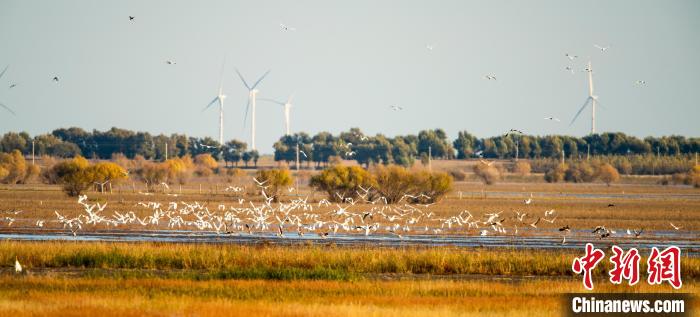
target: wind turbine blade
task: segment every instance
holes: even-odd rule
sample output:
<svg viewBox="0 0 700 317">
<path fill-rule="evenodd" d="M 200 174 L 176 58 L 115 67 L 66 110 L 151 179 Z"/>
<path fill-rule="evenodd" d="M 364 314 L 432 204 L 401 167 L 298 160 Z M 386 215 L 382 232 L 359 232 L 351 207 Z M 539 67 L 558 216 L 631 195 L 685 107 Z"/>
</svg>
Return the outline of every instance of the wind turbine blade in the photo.
<svg viewBox="0 0 700 317">
<path fill-rule="evenodd" d="M 2 77 L 5 73 L 9 67 L 9 66 L 10 65 L 6 66 L 2 72 L 0 74 L 0 78 L 2 78 Z"/>
<path fill-rule="evenodd" d="M 280 105 L 284 105 L 284 102 L 282 102 L 275 100 L 267 98 L 257 98 L 257 100 L 267 101 L 270 102 L 275 103 Z"/>
<path fill-rule="evenodd" d="M 7 106 L 1 103 L 0 102 L 0 107 L 3 107 L 4 108 L 12 114 L 16 116 L 16 113 L 11 109 Z"/>
<path fill-rule="evenodd" d="M 269 70 L 264 74 L 256 81 L 252 87 L 252 89 L 255 89 L 256 86 L 269 74 L 271 70 Z"/>
<path fill-rule="evenodd" d="M 202 111 L 203 112 L 216 103 L 219 98 L 218 97 L 218 96 L 214 98 Z"/>
<path fill-rule="evenodd" d="M 292 100 L 294 96 L 294 93 L 292 93 L 289 97 L 287 101 L 287 104 L 291 104 Z"/>
<path fill-rule="evenodd" d="M 246 106 L 246 110 L 244 115 L 243 128 L 244 129 L 245 129 L 247 117 L 250 105 L 250 99 L 249 97 L 248 102 Z"/>
<path fill-rule="evenodd" d="M 569 126 L 570 126 L 574 123 L 577 118 L 582 112 L 584 109 L 592 99 L 591 97 L 588 97 L 581 108 L 579 110 L 574 117 Z"/>
<path fill-rule="evenodd" d="M 235 70 L 239 77 L 242 81 L 245 86 L 248 90 L 252 90 L 252 89 L 245 80 L 243 76 L 241 74 L 238 69 L 235 69 Z"/>
</svg>

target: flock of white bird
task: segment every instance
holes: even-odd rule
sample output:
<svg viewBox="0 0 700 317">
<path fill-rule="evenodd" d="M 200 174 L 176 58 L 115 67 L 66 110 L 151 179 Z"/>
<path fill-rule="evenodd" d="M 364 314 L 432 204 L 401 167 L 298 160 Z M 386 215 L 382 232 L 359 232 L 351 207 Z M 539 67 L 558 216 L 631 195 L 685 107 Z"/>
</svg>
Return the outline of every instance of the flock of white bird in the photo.
<svg viewBox="0 0 700 317">
<path fill-rule="evenodd" d="M 545 210 L 541 215 L 522 211 L 503 212 L 485 212 L 480 216 L 466 209 L 452 215 L 437 215 L 428 209 L 434 204 L 410 203 L 431 198 L 423 194 L 405 194 L 397 204 L 388 204 L 386 198 L 377 195 L 373 189 L 360 187 L 355 198 L 335 194 L 336 202 L 324 199 L 316 203 L 308 203 L 308 197 L 291 199 L 287 202 L 275 202 L 275 197 L 267 194 L 265 182 L 254 179 L 263 199 L 247 200 L 240 195 L 232 204 L 220 204 L 211 209 L 206 203 L 180 201 L 165 203 L 150 201 L 140 201 L 135 206 L 137 211 L 114 211 L 107 215 L 107 203 L 90 203 L 86 195 L 79 196 L 77 203 L 83 207 L 78 215 L 69 216 L 55 211 L 56 220 L 36 219 L 35 227 L 43 228 L 48 221 L 70 231 L 75 236 L 87 226 L 127 227 L 140 226 L 154 230 L 170 229 L 207 231 L 219 234 L 275 234 L 279 237 L 303 236 L 308 233 L 324 239 L 339 233 L 364 235 L 381 234 L 397 236 L 400 240 L 409 234 L 464 234 L 477 236 L 502 235 L 517 235 L 525 229 L 532 234 L 542 221 L 554 224 L 558 216 L 554 209 Z M 618 234 L 615 230 L 609 230 L 599 225 L 591 232 L 601 240 Z M 10 226 L 17 220 L 9 215 L 18 215 L 22 210 L 4 211 L 7 216 L 0 220 Z M 571 227 L 566 225 L 558 228 L 565 244 Z M 244 193 L 244 187 L 230 186 L 225 191 L 236 193 Z M 643 230 L 626 230 L 627 236 L 639 237 Z M 525 205 L 533 205 L 534 199 L 532 194 L 521 202 Z M 674 231 L 682 228 L 671 223 Z M 296 188 L 290 187 L 289 192 L 294 192 Z M 551 235 L 551 229 L 543 233 Z"/>
</svg>

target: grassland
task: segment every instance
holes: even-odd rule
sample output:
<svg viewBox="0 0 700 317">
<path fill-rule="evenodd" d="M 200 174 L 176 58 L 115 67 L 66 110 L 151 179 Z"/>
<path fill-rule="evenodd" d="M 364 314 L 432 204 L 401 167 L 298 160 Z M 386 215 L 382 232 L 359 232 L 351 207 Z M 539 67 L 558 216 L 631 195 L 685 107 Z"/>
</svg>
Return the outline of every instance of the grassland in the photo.
<svg viewBox="0 0 700 317">
<path fill-rule="evenodd" d="M 2 241 L 0 245 L 0 262 L 5 271 L 0 276 L 0 316 L 29 316 L 33 315 L 174 316 L 252 315 L 261 316 L 426 316 L 504 316 L 559 315 L 561 293 L 582 291 L 580 276 L 573 276 L 569 268 L 575 254 L 571 252 L 496 250 L 442 248 L 339 248 L 331 246 L 255 246 L 133 243 L 17 242 Z M 605 281 L 608 262 L 595 269 L 596 291 L 621 292 L 675 292 L 669 285 L 652 286 L 642 283 L 635 286 L 615 286 Z M 700 276 L 700 258 L 683 258 L 684 292 L 698 293 L 697 281 Z M 16 255 L 23 263 L 27 273 L 19 275 L 9 272 Z"/>
</svg>

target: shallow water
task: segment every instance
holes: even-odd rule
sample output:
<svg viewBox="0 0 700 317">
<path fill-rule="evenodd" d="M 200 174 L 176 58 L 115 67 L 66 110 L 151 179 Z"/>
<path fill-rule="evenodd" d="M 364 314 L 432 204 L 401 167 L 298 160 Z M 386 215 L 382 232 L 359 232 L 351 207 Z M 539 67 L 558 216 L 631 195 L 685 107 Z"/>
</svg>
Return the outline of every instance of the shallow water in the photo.
<svg viewBox="0 0 700 317">
<path fill-rule="evenodd" d="M 607 248 L 614 244 L 624 249 L 635 247 L 643 254 L 648 253 L 652 247 L 665 248 L 672 245 L 680 247 L 685 256 L 700 256 L 700 240 L 696 234 L 687 232 L 657 232 L 644 238 L 636 238 L 625 236 L 613 237 L 601 240 L 590 235 L 589 231 L 572 231 L 571 235 L 567 236 L 566 243 L 562 245 L 562 236 L 556 234 L 531 236 L 494 235 L 490 236 L 458 235 L 432 235 L 422 234 L 397 236 L 384 234 L 359 235 L 355 234 L 336 234 L 323 238 L 311 233 L 299 237 L 296 233 L 288 233 L 281 237 L 271 233 L 255 233 L 217 234 L 213 232 L 175 230 L 132 231 L 120 230 L 106 231 L 82 232 L 75 236 L 68 232 L 12 232 L 0 233 L 0 239 L 22 241 L 86 241 L 200 243 L 258 244 L 263 243 L 290 245 L 302 243 L 323 244 L 331 243 L 341 246 L 368 246 L 393 247 L 420 246 L 424 247 L 437 246 L 449 246 L 469 248 L 477 247 L 488 248 L 541 249 L 572 249 L 583 250 L 586 243 L 592 243 L 598 248 Z"/>
</svg>

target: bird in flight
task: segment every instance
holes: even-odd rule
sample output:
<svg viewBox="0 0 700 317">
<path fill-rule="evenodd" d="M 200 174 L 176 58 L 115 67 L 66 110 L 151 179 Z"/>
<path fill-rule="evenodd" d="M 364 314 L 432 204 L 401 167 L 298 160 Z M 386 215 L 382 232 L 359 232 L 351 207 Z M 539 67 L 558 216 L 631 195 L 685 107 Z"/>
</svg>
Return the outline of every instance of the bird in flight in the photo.
<svg viewBox="0 0 700 317">
<path fill-rule="evenodd" d="M 524 134 L 523 132 L 516 129 L 511 129 L 503 135 L 505 136 L 503 137 L 507 137 L 512 134 Z"/>
<path fill-rule="evenodd" d="M 678 230 L 682 229 L 682 227 L 674 225 L 673 223 L 669 223 L 674 230 Z"/>
<path fill-rule="evenodd" d="M 169 65 L 175 65 L 178 64 L 174 61 L 170 60 L 166 60 L 166 61 L 165 63 Z"/>
<path fill-rule="evenodd" d="M 485 75 L 484 78 L 488 80 L 496 80 L 496 76 L 494 75 Z"/>
<path fill-rule="evenodd" d="M 10 89 L 15 87 L 18 85 L 14 83 L 9 86 Z"/>
<path fill-rule="evenodd" d="M 565 56 L 571 61 L 572 61 L 577 58 L 579 57 L 576 55 L 571 55 L 568 53 L 566 53 Z"/>
<path fill-rule="evenodd" d="M 547 120 L 560 122 L 560 119 L 559 119 L 555 117 L 546 117 L 543 119 Z"/>
<path fill-rule="evenodd" d="M 391 105 L 391 109 L 395 111 L 399 111 L 404 109 L 403 108 L 397 105 L 393 105 L 392 107 Z"/>
<path fill-rule="evenodd" d="M 132 21 L 136 18 L 133 16 L 129 16 L 129 20 Z"/>
<path fill-rule="evenodd" d="M 610 47 L 611 46 L 603 47 L 596 44 L 594 44 L 594 48 L 595 47 L 601 51 L 603 53 L 605 53 Z"/>
<path fill-rule="evenodd" d="M 54 76 L 56 77 L 52 77 L 54 78 L 52 79 L 54 82 L 58 82 L 59 81 L 59 77 L 58 76 Z"/>
<path fill-rule="evenodd" d="M 426 44 L 426 48 L 427 50 L 432 51 L 434 48 L 434 46 L 430 44 Z"/>
<path fill-rule="evenodd" d="M 284 24 L 280 23 L 280 26 L 283 31 L 295 31 L 296 29 L 296 28 L 288 26 Z"/>
<path fill-rule="evenodd" d="M 637 80 L 636 82 L 635 80 L 635 85 L 644 85 L 647 83 L 643 80 Z"/>
<path fill-rule="evenodd" d="M 570 66 L 566 66 L 565 69 L 566 70 L 570 72 L 572 74 L 574 74 L 574 71 L 572 67 Z"/>
</svg>

